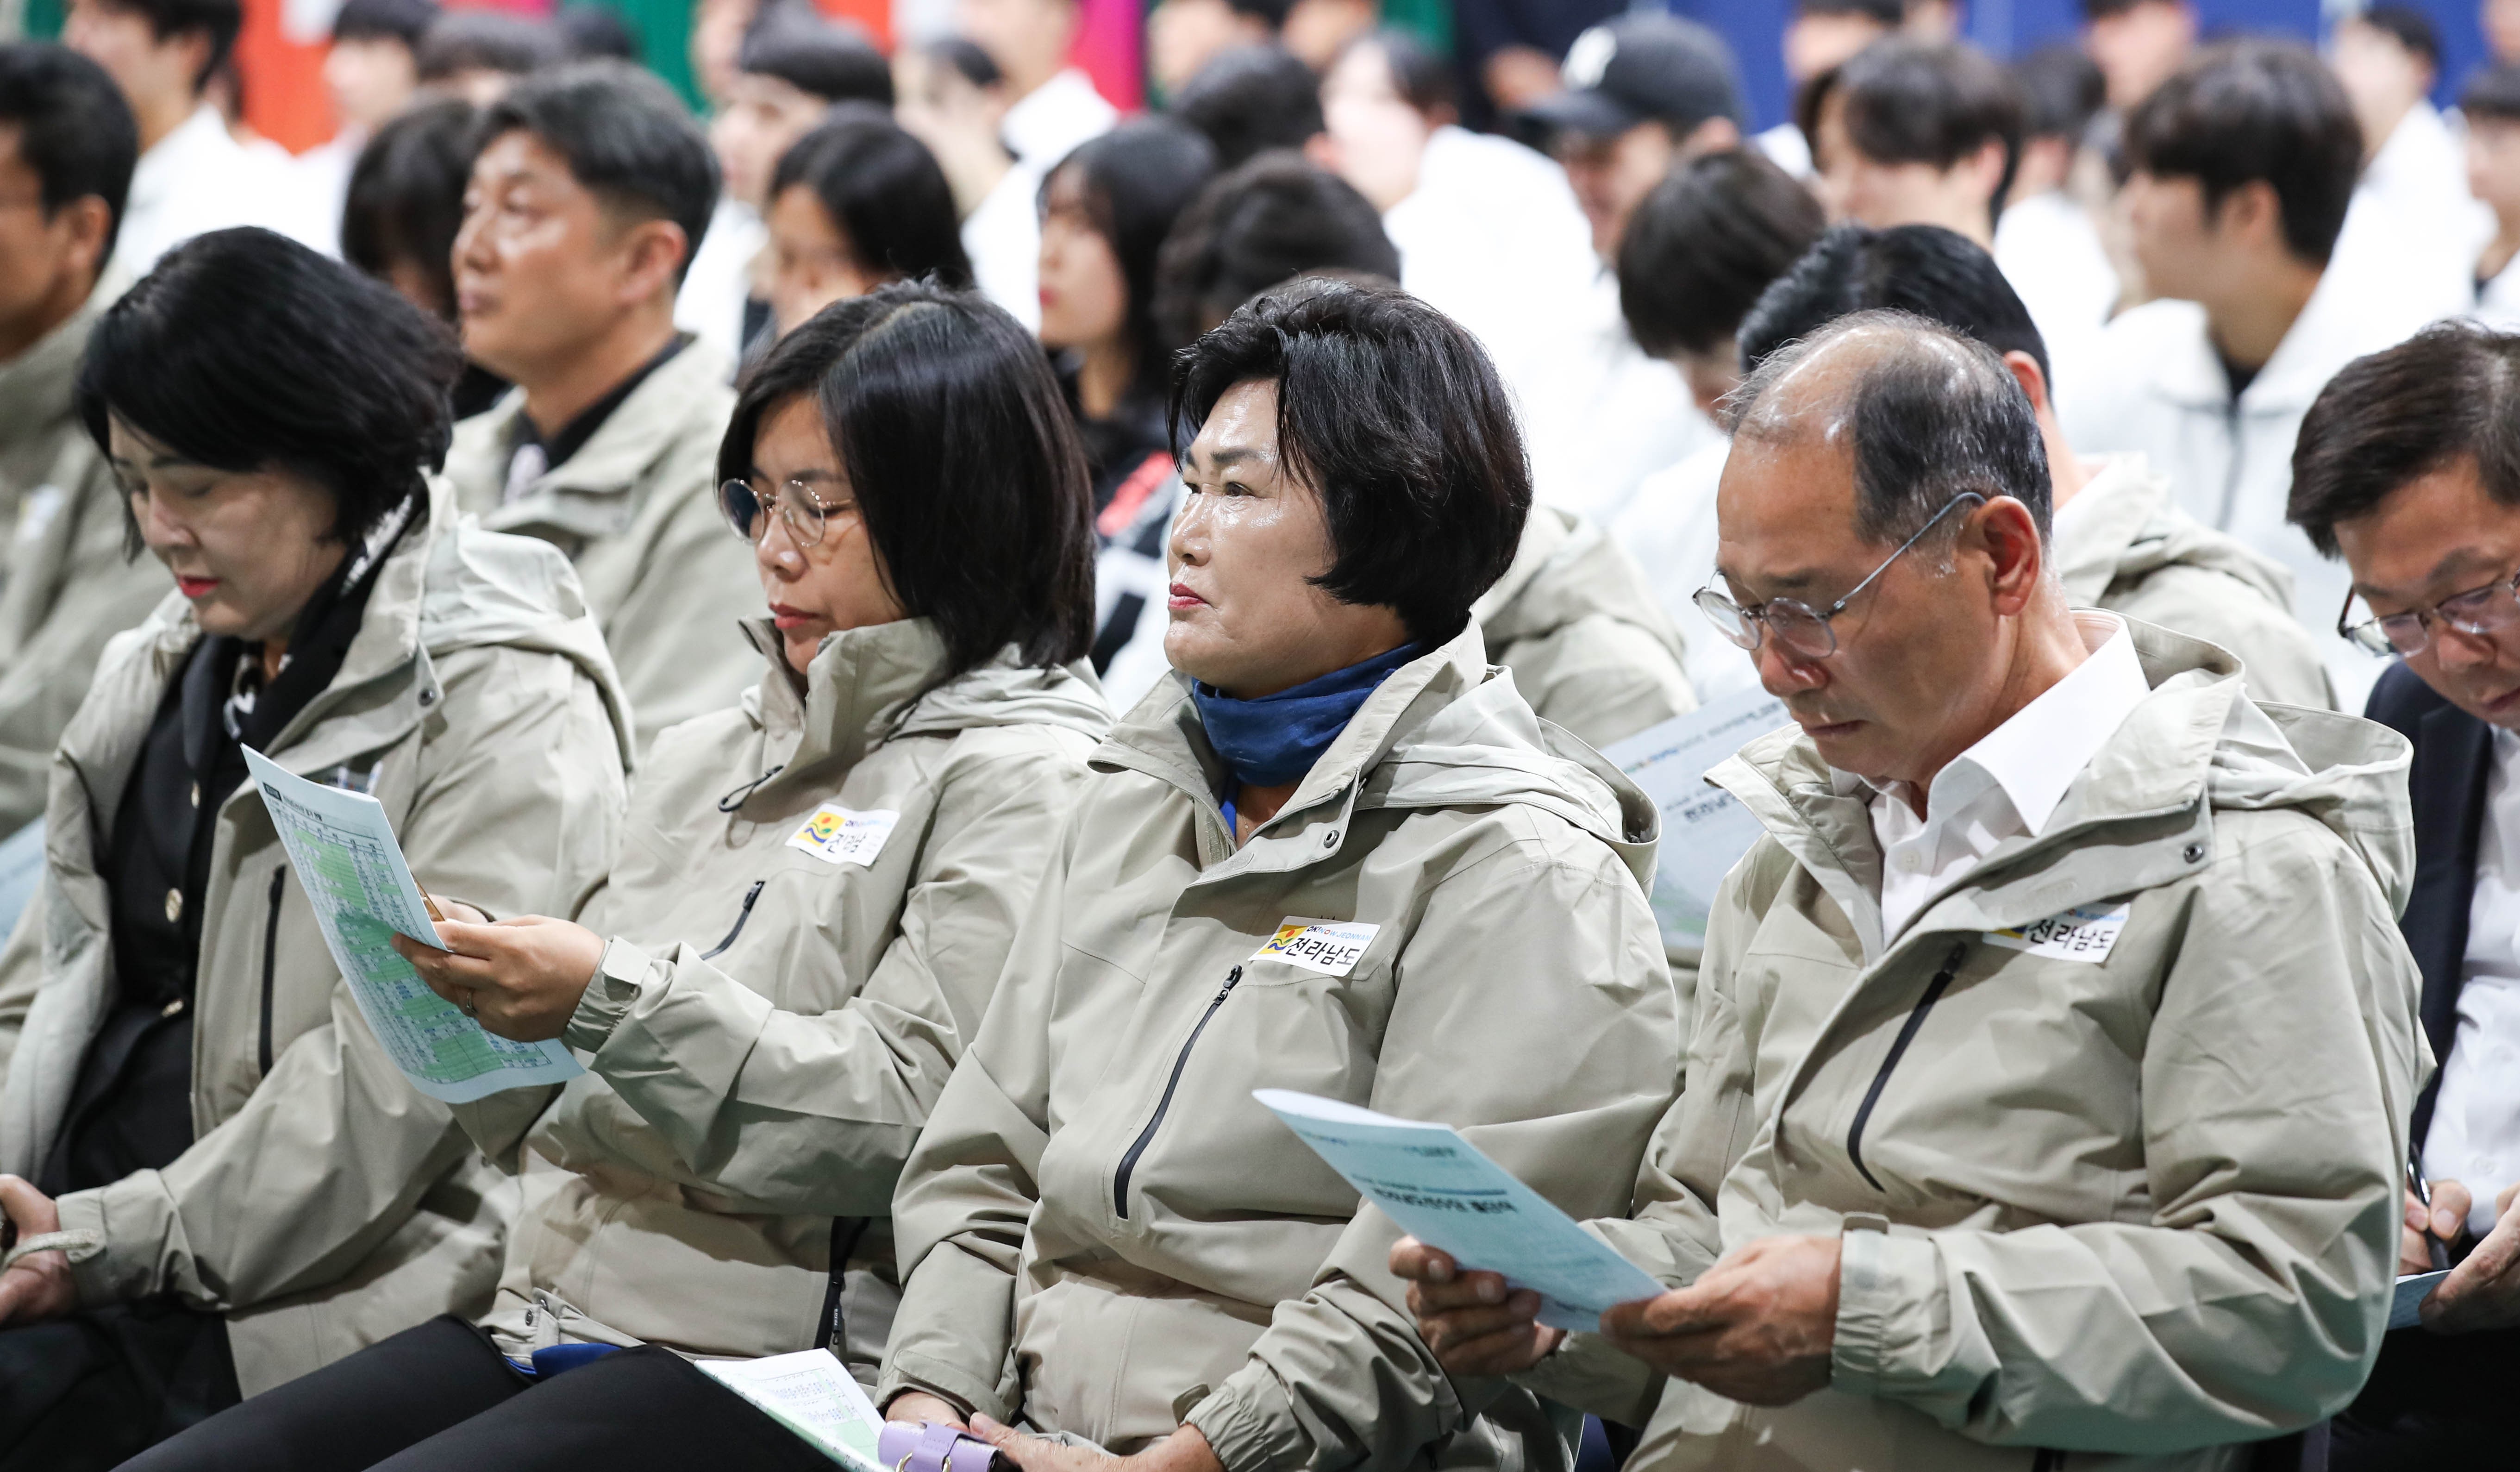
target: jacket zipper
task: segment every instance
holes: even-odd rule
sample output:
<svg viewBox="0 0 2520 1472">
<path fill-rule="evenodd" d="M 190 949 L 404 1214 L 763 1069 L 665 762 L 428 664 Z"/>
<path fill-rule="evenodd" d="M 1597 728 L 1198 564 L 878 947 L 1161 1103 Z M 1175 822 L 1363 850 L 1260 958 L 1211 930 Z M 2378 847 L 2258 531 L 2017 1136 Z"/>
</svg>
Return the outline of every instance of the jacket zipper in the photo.
<svg viewBox="0 0 2520 1472">
<path fill-rule="evenodd" d="M 1165 1117 L 1190 1055 L 1204 1029 L 1238 982 L 1244 969 L 1238 963 L 1229 972 L 1223 984 L 1185 1042 L 1173 1065 L 1164 1090 L 1154 1112 L 1122 1158 L 1115 1173 L 1114 1183 L 1115 1212 L 1120 1221 L 1129 1219 L 1128 1190 L 1134 1169 Z"/>
<path fill-rule="evenodd" d="M 267 1077 L 273 1064 L 273 1019 L 277 932 L 288 869 L 284 866 L 275 870 L 269 888 L 264 956 L 262 964 L 258 1054 L 260 1076 Z"/>
<path fill-rule="evenodd" d="M 1949 986 L 1967 948 L 1966 941 L 1957 943 L 1910 1013 L 1860 1104 L 1848 1133 L 1846 1146 L 1853 1167 L 1876 1190 L 1886 1189 L 1863 1162 L 1861 1143 L 1862 1134 L 1891 1075 L 1934 1005 Z"/>
<path fill-rule="evenodd" d="M 754 881 L 745 894 L 734 925 L 721 942 L 711 949 L 703 953 L 700 959 L 709 959 L 721 955 L 735 945 L 766 884 L 766 879 Z"/>
</svg>

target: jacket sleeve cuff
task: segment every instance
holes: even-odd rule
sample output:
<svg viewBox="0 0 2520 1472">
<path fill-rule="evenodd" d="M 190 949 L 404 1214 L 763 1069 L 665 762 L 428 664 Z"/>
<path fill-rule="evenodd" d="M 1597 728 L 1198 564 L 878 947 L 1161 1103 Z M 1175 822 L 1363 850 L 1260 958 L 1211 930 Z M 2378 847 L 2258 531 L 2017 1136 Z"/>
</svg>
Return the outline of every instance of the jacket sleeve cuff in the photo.
<svg viewBox="0 0 2520 1472">
<path fill-rule="evenodd" d="M 1551 1402 L 1596 1415 L 1608 1422 L 1640 1428 L 1649 1419 L 1664 1391 L 1665 1377 L 1642 1361 L 1613 1347 L 1605 1338 L 1591 1332 L 1573 1332 L 1530 1369 L 1510 1377 L 1513 1384 Z"/>
<path fill-rule="evenodd" d="M 57 1199 L 62 1230 L 91 1235 L 94 1245 L 72 1250 L 67 1255 L 81 1305 L 89 1307 L 130 1301 L 163 1291 L 173 1276 L 168 1260 L 174 1250 L 176 1213 L 158 1172 L 146 1169 L 106 1186 L 68 1194 Z"/>
<path fill-rule="evenodd" d="M 974 1413 L 987 1414 L 1003 1423 L 1012 1423 L 1017 1412 L 998 1395 L 995 1385 L 983 1385 L 972 1379 L 964 1368 L 912 1350 L 886 1356 L 873 1400 L 879 1410 L 893 1399 L 908 1392 L 921 1392 L 944 1400 L 967 1417 Z"/>
<path fill-rule="evenodd" d="M 596 971 L 566 1024 L 562 1038 L 567 1046 L 590 1053 L 600 1051 L 636 1002 L 654 963 L 645 951 L 628 941 L 617 937 L 608 940 Z"/>
<path fill-rule="evenodd" d="M 1226 1380 L 1225 1384 L 1192 1410 L 1183 1423 L 1199 1429 L 1226 1472 L 1266 1472 L 1304 1465 L 1312 1450 L 1301 1429 L 1293 1405 L 1274 1374 L 1264 1364 L 1248 1363 Z"/>
<path fill-rule="evenodd" d="M 1832 1386 L 1851 1395 L 1874 1397 L 1920 1385 L 1929 1378 L 1934 1327 L 1944 1283 L 1939 1253 L 1929 1237 L 1895 1235 L 1882 1230 L 1851 1229 L 1841 1233 L 1839 1303 L 1832 1353 Z"/>
</svg>

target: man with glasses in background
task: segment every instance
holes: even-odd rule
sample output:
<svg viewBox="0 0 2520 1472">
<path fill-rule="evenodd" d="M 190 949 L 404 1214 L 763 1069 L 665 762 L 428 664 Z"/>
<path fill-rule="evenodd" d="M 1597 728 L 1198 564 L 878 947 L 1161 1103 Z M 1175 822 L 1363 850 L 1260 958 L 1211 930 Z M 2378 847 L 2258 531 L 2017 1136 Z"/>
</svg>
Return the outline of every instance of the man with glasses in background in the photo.
<svg viewBox="0 0 2520 1472">
<path fill-rule="evenodd" d="M 2353 583 L 2338 631 L 2393 663 L 2380 678 L 2365 711 L 2414 743 L 2409 781 L 2417 867 L 2402 928 L 2422 974 L 2421 1021 L 2441 1069 L 2415 1102 L 2410 1130 L 2424 1193 L 2406 1191 L 2401 1271 L 2422 1271 L 2448 1258 L 2458 1265 L 2422 1305 L 2422 1324 L 2390 1334 L 2368 1386 L 2337 1427 L 2335 1470 L 2500 1461 L 2520 1424 L 2520 337 L 2451 324 L 2346 366 L 2307 413 L 2296 450 L 2288 515 L 2326 557 L 2343 557 Z"/>
<path fill-rule="evenodd" d="M 1795 719 L 1711 774 L 1767 830 L 1723 884 L 1708 923 L 1684 1092 L 1658 1130 L 1628 1219 L 1591 1225 L 1673 1291 L 1610 1310 L 1596 1333 L 1539 1326 L 1537 1298 L 1407 1240 L 1392 1252 L 1427 1344 L 1455 1376 L 1507 1374 L 1543 1396 L 1627 1425 L 1653 1414 L 1637 1466 L 2019 1470 L 2112 1452 L 2193 1472 L 2249 1465 L 2233 1445 L 2291 1435 L 2343 1407 L 2361 1383 L 2390 1308 L 2406 1135 L 2419 1066 L 2415 970 L 2394 922 L 2406 856 L 2403 738 L 2339 713 L 2253 703 L 2228 651 L 2108 611 L 2072 609 L 2048 560 L 2049 474 L 2031 402 L 1992 348 L 1920 317 L 1877 310 L 1842 318 L 1765 359 L 1736 392 L 1732 452 L 1717 492 L 1719 587 L 1699 600 Z"/>
</svg>

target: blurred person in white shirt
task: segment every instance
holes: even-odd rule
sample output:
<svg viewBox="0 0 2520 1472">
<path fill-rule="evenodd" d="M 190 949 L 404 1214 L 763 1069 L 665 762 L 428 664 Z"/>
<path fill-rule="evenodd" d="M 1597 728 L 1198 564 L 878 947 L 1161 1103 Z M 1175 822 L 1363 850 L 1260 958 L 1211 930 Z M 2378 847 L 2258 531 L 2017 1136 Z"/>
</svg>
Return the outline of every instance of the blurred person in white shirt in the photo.
<svg viewBox="0 0 2520 1472">
<path fill-rule="evenodd" d="M 965 37 L 945 36 L 895 51 L 896 118 L 932 153 L 952 187 L 962 223 L 962 238 L 977 289 L 1030 330 L 1038 330 L 1039 172 L 1020 163 L 1008 149 L 1001 132 L 1012 100 L 1004 73 L 986 50 Z"/>
<path fill-rule="evenodd" d="M 374 133 L 410 105 L 419 84 L 416 51 L 420 38 L 438 15 L 436 0 L 344 0 L 334 19 L 331 43 L 323 61 L 322 75 L 334 108 L 338 127 L 334 137 L 297 156 L 295 167 L 301 186 L 326 228 L 318 246 L 338 255 L 340 213 L 352 166 Z"/>
<path fill-rule="evenodd" d="M 1000 130 L 1014 158 L 1041 176 L 1085 141 L 1109 130 L 1118 120 L 1118 111 L 1098 93 L 1087 74 L 1067 63 L 1081 23 L 1080 0 L 957 0 L 957 30 L 987 52 L 1004 75 L 1010 103 Z"/>
<path fill-rule="evenodd" d="M 1324 141 L 1325 120 L 1321 79 L 1298 58 L 1279 44 L 1238 46 L 1218 54 L 1168 102 L 1166 112 L 1201 132 L 1217 150 L 1220 168 L 1230 169 L 1270 149 L 1317 149 Z"/>
<path fill-rule="evenodd" d="M 292 185 L 286 165 L 239 145 L 203 88 L 231 52 L 243 20 L 238 0 L 72 0 L 64 25 L 64 43 L 98 63 L 122 90 L 138 124 L 142 152 L 133 177 L 105 289 L 111 293 L 147 274 L 165 250 L 200 233 L 237 225 L 263 225 L 313 243 L 324 231 Z"/>
<path fill-rule="evenodd" d="M 1720 438 L 1713 424 L 1692 403 L 1676 371 L 1639 349 L 1618 313 L 1614 264 L 1629 215 L 1672 167 L 1697 155 L 1739 144 L 1744 113 L 1735 60 L 1722 38 L 1702 24 L 1658 13 L 1632 13 L 1583 31 L 1568 49 L 1562 72 L 1565 89 L 1531 106 L 1524 120 L 1545 135 L 1587 219 L 1597 261 L 1590 288 L 1572 321 L 1581 342 L 1562 370 L 1524 395 L 1524 411 L 1537 499 L 1606 525 L 1646 475 Z M 1548 290 L 1544 282 L 1514 285 L 1516 290 Z"/>
<path fill-rule="evenodd" d="M 770 322 L 769 297 L 756 263 L 769 238 L 764 219 L 772 173 L 789 147 L 820 123 L 834 105 L 853 101 L 888 111 L 895 102 L 891 65 L 859 31 L 827 22 L 808 4 L 783 3 L 761 9 L 740 49 L 737 68 L 708 127 L 723 181 L 718 203 L 677 296 L 675 321 L 738 365 Z"/>
<path fill-rule="evenodd" d="M 833 109 L 830 118 L 782 153 L 768 188 L 767 303 L 772 334 L 783 337 L 832 303 L 867 294 L 894 281 L 926 279 L 957 291 L 970 289 L 970 265 L 961 244 L 950 186 L 927 150 L 884 113 L 866 106 Z"/>
<path fill-rule="evenodd" d="M 2496 230 L 2481 249 L 2473 265 L 2476 299 L 2475 316 L 2500 331 L 2520 330 L 2520 272 L 2512 269 L 2515 257 L 2520 257 L 2520 64 L 2501 63 L 2480 71 L 2468 84 L 2460 100 L 2465 128 L 2465 167 L 2469 191 L 2494 215 Z"/>
<path fill-rule="evenodd" d="M 2183 66 L 2198 41 L 2199 20 L 2191 0 L 2083 0 L 2083 45 L 2105 78 L 2107 107 L 2121 114 L 2138 104 Z"/>
<path fill-rule="evenodd" d="M 459 10 L 441 13 L 423 35 L 415 56 L 420 92 L 428 96 L 458 98 L 483 109 L 497 102 L 516 80 L 569 60 L 568 45 L 556 27 L 547 21 L 504 11 Z"/>
<path fill-rule="evenodd" d="M 2003 69 L 1970 46 L 1898 37 L 1880 41 L 1853 58 L 1825 83 L 1816 105 L 1815 158 L 1819 196 L 1832 217 L 1883 229 L 1909 224 L 1933 224 L 1959 233 L 1982 246 L 1991 246 L 1997 214 L 2017 163 L 2022 126 L 2020 97 Z"/>
<path fill-rule="evenodd" d="M 1677 366 L 1701 411 L 1710 415 L 1742 377 L 1736 333 L 1764 290 L 1808 251 L 1825 228 L 1823 211 L 1809 191 L 1758 149 L 1736 148 L 1703 155 L 1673 171 L 1638 207 L 1627 229 L 1619 259 L 1620 300 L 1628 328 L 1644 350 Z M 1642 568 L 1655 599 L 1686 637 L 1685 668 L 1700 703 L 1757 686 L 1756 661 L 1730 640 L 1708 637 L 1694 595 L 1713 583 L 1716 550 L 1715 492 L 1730 446 L 1720 438 L 1646 478 L 1607 530 L 1611 539 Z"/>
<path fill-rule="evenodd" d="M 2362 158 L 2361 131 L 2342 88 L 2316 56 L 2295 43 L 2248 38 L 2208 47 L 2129 115 L 2124 142 L 2131 174 L 2120 196 L 2145 280 L 2159 298 L 2121 313 L 2103 334 L 2084 381 L 2060 401 L 2067 439 L 2083 453 L 2140 451 L 2170 479 L 2174 505 L 2292 572 L 2295 609 L 2327 660 L 2343 708 L 2358 708 L 2377 673 L 2366 653 L 2336 635 L 2331 611 L 2345 599 L 2345 574 L 2284 519 L 2298 425 L 2321 387 L 2346 362 L 2408 337 L 2426 320 L 2397 295 L 2352 278 L 2334 256 Z"/>
<path fill-rule="evenodd" d="M 2440 71 L 2440 37 L 2431 20 L 2408 4 L 2383 3 L 2337 20 L 2330 36 L 2326 58 L 2353 106 L 2363 137 L 2364 165 L 2336 253 L 2337 266 L 2372 290 L 2384 288 L 2405 294 L 2410 308 L 2430 319 L 2465 313 L 2475 301 L 2472 271 L 2477 252 L 2495 229 L 2492 215 L 2466 190 L 2461 146 L 2452 125 L 2428 99 Z"/>
</svg>

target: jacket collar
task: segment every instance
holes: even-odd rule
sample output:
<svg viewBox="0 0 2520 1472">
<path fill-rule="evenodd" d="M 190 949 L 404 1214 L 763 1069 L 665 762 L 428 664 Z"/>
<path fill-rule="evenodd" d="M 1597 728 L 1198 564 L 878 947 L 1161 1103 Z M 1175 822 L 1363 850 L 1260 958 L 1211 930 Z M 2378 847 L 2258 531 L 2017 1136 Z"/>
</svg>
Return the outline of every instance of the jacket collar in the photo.
<svg viewBox="0 0 2520 1472">
<path fill-rule="evenodd" d="M 0 365 L 0 445 L 8 445 L 70 417 L 77 368 L 99 312 L 93 292 L 88 301 L 16 359 Z"/>
<path fill-rule="evenodd" d="M 2168 478 L 2153 472 L 2141 453 L 2097 458 L 2098 470 L 2058 515 L 2054 543 L 2057 575 L 2073 604 L 2095 605 L 2115 577 L 2130 548 L 2168 505 Z"/>
<path fill-rule="evenodd" d="M 695 340 L 654 369 L 568 460 L 543 473 L 516 500 L 487 514 L 484 519 L 496 527 L 548 526 L 578 538 L 617 535 L 629 518 L 628 494 L 703 419 L 711 436 L 723 427 L 724 408 L 719 396 L 729 371 L 723 354 L 703 340 Z M 503 478 L 525 398 L 521 388 L 510 390 L 487 414 L 493 418 L 489 440 L 497 449 L 496 476 Z"/>
<path fill-rule="evenodd" d="M 746 795 L 775 794 L 819 781 L 834 770 L 847 770 L 893 734 L 914 703 L 944 679 L 950 657 L 944 642 L 929 619 L 912 618 L 835 633 L 825 640 L 800 682 L 788 666 L 776 626 L 768 619 L 746 619 L 742 626 L 745 637 L 770 664 L 762 680 L 744 701 L 764 731 L 765 750 L 779 770 Z"/>
<path fill-rule="evenodd" d="M 2348 273 L 2326 271 L 2274 352 L 2234 403 L 2227 374 L 2211 343 L 2204 308 L 2190 301 L 2167 301 L 2150 308 L 2177 317 L 2178 329 L 2166 330 L 2148 368 L 2153 385 L 2160 394 L 2194 410 L 2258 417 L 2300 416 L 2341 366 L 2362 353 L 2384 345 L 2361 320 Z"/>
<path fill-rule="evenodd" d="M 2152 689 L 2075 779 L 2039 833 L 2005 841 L 1928 901 L 1891 946 L 1883 945 L 1878 898 L 1882 861 L 1863 793 L 1841 791 L 1831 770 L 1797 727 L 1773 733 L 1750 743 L 1707 778 L 1742 801 L 1853 922 L 1868 965 L 1903 952 L 1921 937 L 1957 930 L 1990 931 L 2026 925 L 2091 900 L 2154 886 L 2205 866 L 2211 849 L 2193 836 L 2211 828 L 2207 793 L 2215 753 L 2242 686 L 2237 661 L 2217 647 L 2128 618 L 2127 625 Z M 2124 840 L 2102 847 L 2083 841 L 2101 828 L 2125 828 Z"/>
</svg>

